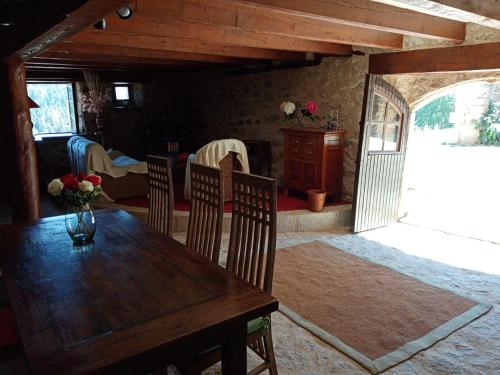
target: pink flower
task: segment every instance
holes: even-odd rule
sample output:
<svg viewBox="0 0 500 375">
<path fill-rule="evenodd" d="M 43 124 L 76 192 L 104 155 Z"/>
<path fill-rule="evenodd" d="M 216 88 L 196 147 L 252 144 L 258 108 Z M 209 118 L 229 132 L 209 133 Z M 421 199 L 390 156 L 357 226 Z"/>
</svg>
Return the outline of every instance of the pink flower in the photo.
<svg viewBox="0 0 500 375">
<path fill-rule="evenodd" d="M 318 107 L 316 102 L 314 101 L 308 101 L 306 105 L 306 109 L 310 114 L 314 114 L 317 111 Z"/>
</svg>

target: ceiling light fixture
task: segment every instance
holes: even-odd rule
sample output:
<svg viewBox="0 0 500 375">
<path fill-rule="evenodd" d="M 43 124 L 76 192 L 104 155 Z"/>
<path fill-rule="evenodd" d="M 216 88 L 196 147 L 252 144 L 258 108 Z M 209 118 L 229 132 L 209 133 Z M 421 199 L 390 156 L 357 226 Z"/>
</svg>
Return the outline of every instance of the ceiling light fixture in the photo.
<svg viewBox="0 0 500 375">
<path fill-rule="evenodd" d="M 106 28 L 106 21 L 105 19 L 101 19 L 101 20 L 94 24 L 94 28 L 101 30 L 107 29 Z"/>
<path fill-rule="evenodd" d="M 117 15 L 122 19 L 126 19 L 130 18 L 133 14 L 133 11 L 131 7 L 129 6 L 125 6 L 117 10 Z"/>
</svg>

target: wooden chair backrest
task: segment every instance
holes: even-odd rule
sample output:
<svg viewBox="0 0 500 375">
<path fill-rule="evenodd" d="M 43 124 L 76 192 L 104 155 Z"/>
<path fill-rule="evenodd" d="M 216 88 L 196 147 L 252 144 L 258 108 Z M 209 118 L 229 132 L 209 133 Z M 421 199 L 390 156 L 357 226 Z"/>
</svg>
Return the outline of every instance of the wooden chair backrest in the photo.
<svg viewBox="0 0 500 375">
<path fill-rule="evenodd" d="M 272 292 L 272 284 L 276 246 L 277 205 L 276 196 L 276 180 L 259 176 L 234 171 L 232 180 L 233 188 L 233 202 L 231 228 L 226 268 L 240 278 L 268 292 Z"/>
<path fill-rule="evenodd" d="M 224 204 L 223 199 L 224 193 L 222 172 L 221 169 L 200 165 L 192 162 L 190 166 L 191 180 L 191 203 L 186 244 L 191 249 L 206 258 L 218 264 L 220 249 L 223 219 L 223 208 Z"/>
<path fill-rule="evenodd" d="M 169 159 L 161 157 L 148 155 L 147 160 L 149 180 L 149 208 L 147 221 L 150 226 L 159 231 L 172 237 L 173 227 L 173 205 L 174 205 L 172 176 L 171 167 L 171 163 Z"/>
<path fill-rule="evenodd" d="M 242 171 L 242 166 L 240 162 L 237 157 L 237 153 L 233 152 L 229 152 L 219 163 L 219 167 L 222 171 L 223 175 L 224 195 L 224 202 L 232 202 L 232 170 L 238 171 Z"/>
</svg>

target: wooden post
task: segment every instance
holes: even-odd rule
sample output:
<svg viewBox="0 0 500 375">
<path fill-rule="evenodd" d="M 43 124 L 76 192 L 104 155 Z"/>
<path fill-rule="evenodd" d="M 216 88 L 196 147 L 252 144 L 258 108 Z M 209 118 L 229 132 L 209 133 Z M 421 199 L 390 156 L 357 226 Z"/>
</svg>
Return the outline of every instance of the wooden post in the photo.
<svg viewBox="0 0 500 375">
<path fill-rule="evenodd" d="M 35 220 L 40 217 L 40 205 L 38 172 L 36 150 L 32 133 L 32 126 L 29 109 L 26 81 L 26 71 L 24 63 L 20 60 L 15 58 L 11 58 L 4 61 L 2 68 L 2 108 L 5 112 L 2 117 L 6 128 L 7 142 L 10 146 L 10 159 L 13 163 L 11 170 L 14 178 L 11 188 L 13 195 L 12 203 L 13 213 L 13 221 L 20 222 Z"/>
</svg>

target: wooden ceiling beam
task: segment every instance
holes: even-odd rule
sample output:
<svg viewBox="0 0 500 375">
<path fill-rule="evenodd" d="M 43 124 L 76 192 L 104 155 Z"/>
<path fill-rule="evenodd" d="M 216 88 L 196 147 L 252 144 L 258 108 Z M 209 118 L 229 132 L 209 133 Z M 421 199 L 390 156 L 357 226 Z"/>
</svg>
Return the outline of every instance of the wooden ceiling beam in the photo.
<svg viewBox="0 0 500 375">
<path fill-rule="evenodd" d="M 441 48 L 435 48 L 389 53 L 371 54 L 369 58 L 369 73 L 374 74 L 398 74 L 415 73 L 472 71 L 491 70 L 500 70 L 500 42 Z"/>
<path fill-rule="evenodd" d="M 32 24 L 22 25 L 14 25 L 14 27 L 28 29 L 27 31 L 21 30 L 19 35 L 16 38 L 10 37 L 22 44 L 15 52 L 11 51 L 10 57 L 19 59 L 25 61 L 39 53 L 50 46 L 78 32 L 118 9 L 129 2 L 125 0 L 106 0 L 70 1 L 66 0 L 61 2 L 62 9 L 66 9 L 68 3 L 76 3 L 75 8 L 71 9 L 71 13 L 61 15 L 62 19 L 45 20 L 45 23 L 37 24 L 33 24 L 30 15 L 26 15 L 26 22 Z M 56 15 L 61 12 L 57 7 L 57 2 L 54 1 L 51 9 L 45 9 L 44 14 Z M 46 4 L 40 2 L 36 5 L 44 8 Z"/>
<path fill-rule="evenodd" d="M 288 36 L 262 33 L 221 25 L 187 22 L 157 17 L 142 16 L 138 14 L 126 21 L 115 16 L 107 17 L 107 31 L 119 33 L 160 37 L 165 36 L 180 39 L 192 39 L 204 42 L 219 44 L 292 51 L 309 52 L 331 55 L 349 56 L 353 53 L 350 45 L 303 39 Z"/>
<path fill-rule="evenodd" d="M 223 64 L 239 64 L 248 62 L 252 60 L 241 59 L 224 56 L 204 54 L 176 52 L 138 48 L 134 48 L 117 46 L 106 46 L 104 52 L 102 45 L 78 43 L 73 43 L 63 42 L 53 46 L 39 56 L 46 57 L 71 58 L 72 55 L 85 55 L 90 56 L 104 54 L 112 60 L 118 56 L 140 59 L 144 58 L 149 59 L 168 60 L 187 61 Z"/>
<path fill-rule="evenodd" d="M 53 53 L 33 58 L 27 63 L 31 66 L 40 65 L 48 66 L 53 65 L 68 66 L 75 65 L 79 66 L 86 65 L 101 65 L 105 66 L 122 65 L 138 65 L 173 66 L 194 66 L 207 65 L 207 63 L 191 61 L 170 60 L 149 58 L 139 58 L 123 56 L 99 54 L 73 54 L 69 56 L 66 54 L 59 54 Z"/>
<path fill-rule="evenodd" d="M 199 26 L 197 31 L 194 26 L 183 26 L 188 29 L 188 34 L 196 33 L 207 37 L 225 39 L 231 42 L 240 44 L 247 39 L 249 43 L 255 44 L 259 41 L 270 45 L 281 43 L 285 46 L 289 43 L 275 37 L 273 42 L 271 35 L 305 40 L 383 48 L 398 49 L 402 47 L 403 39 L 402 35 L 362 27 L 353 24 L 349 25 L 330 19 L 313 17 L 295 12 L 291 12 L 251 3 L 222 0 L 192 0 L 146 1 L 142 0 L 137 2 L 136 11 L 137 16 L 148 16 L 162 22 L 175 21 L 204 24 L 206 26 Z"/>
<path fill-rule="evenodd" d="M 99 45 L 103 47 L 113 46 L 117 46 L 129 48 L 201 54 L 215 55 L 248 59 L 280 60 L 289 61 L 301 61 L 306 60 L 306 53 L 273 50 L 269 49 L 248 47 L 242 46 L 233 46 L 211 43 L 202 42 L 197 40 L 183 39 L 179 39 L 167 37 L 154 37 L 148 36 L 117 33 L 110 32 L 106 30 L 93 30 L 87 29 L 67 39 L 66 42 L 79 44 L 79 43 Z M 106 53 L 103 48 L 100 53 Z"/>
<path fill-rule="evenodd" d="M 500 29 L 500 2 L 497 0 L 371 0 L 377 2 L 412 10 L 436 16 L 455 20 L 463 22 L 470 22 L 480 24 L 489 27 Z"/>
<path fill-rule="evenodd" d="M 365 0 L 355 0 L 351 1 L 339 0 L 306 0 L 226 0 L 244 6 L 251 4 L 277 10 L 290 16 L 299 14 L 308 16 L 317 19 L 322 19 L 332 22 L 375 30 L 411 35 L 428 38 L 436 38 L 460 42 L 465 39 L 465 24 L 457 21 L 445 19 L 409 10 Z"/>
</svg>

